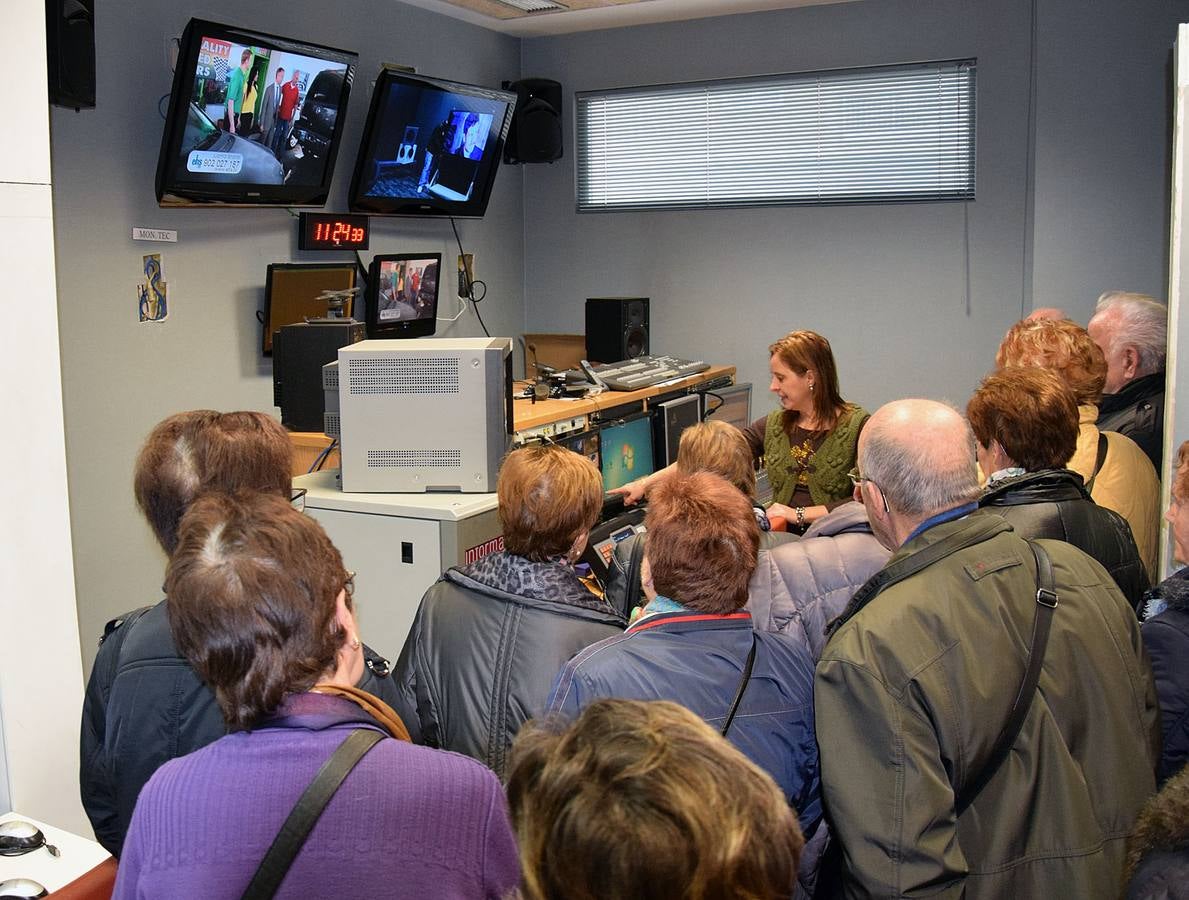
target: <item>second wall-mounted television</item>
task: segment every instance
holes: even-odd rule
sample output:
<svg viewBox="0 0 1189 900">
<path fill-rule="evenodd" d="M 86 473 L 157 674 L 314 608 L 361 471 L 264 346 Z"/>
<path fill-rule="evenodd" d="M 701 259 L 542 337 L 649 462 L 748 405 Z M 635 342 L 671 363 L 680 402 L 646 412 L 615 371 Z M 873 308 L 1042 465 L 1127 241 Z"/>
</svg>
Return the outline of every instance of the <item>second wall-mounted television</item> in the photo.
<svg viewBox="0 0 1189 900">
<path fill-rule="evenodd" d="M 160 206 L 218 204 L 248 206 L 322 206 L 327 200 L 358 55 L 351 52 L 192 18 L 181 39 L 156 175 L 156 194 Z"/>
<path fill-rule="evenodd" d="M 352 211 L 391 215 L 479 217 L 485 213 L 517 99 L 514 93 L 416 75 L 386 66 L 376 81 L 366 125 L 350 187 L 349 206 Z"/>
</svg>

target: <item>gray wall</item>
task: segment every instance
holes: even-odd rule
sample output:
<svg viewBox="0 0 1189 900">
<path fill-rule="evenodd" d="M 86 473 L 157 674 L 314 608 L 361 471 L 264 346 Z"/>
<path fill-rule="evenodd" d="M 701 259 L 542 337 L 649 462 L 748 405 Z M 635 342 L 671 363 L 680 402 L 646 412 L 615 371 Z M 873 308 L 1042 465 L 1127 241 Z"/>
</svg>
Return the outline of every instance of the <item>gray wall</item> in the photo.
<svg viewBox="0 0 1189 900">
<path fill-rule="evenodd" d="M 162 126 L 157 103 L 172 85 L 165 49 L 196 9 L 190 3 L 132 0 L 105 5 L 97 20 L 98 108 L 80 113 L 54 108 L 51 125 L 58 284 L 67 449 L 80 628 L 85 666 L 89 666 L 104 622 L 124 611 L 159 599 L 164 559 L 133 505 L 130 486 L 134 456 L 150 427 L 170 413 L 193 407 L 272 411 L 271 363 L 261 357 L 256 310 L 262 306 L 266 265 L 272 261 L 344 260 L 343 254 L 300 254 L 296 248 L 296 220 L 284 210 L 160 210 L 155 203 L 153 179 Z M 415 66 L 418 71 L 493 86 L 520 73 L 518 40 L 388 0 L 343 0 L 330 15 L 320 0 L 289 0 L 281 17 L 266 18 L 262 6 L 221 0 L 204 0 L 200 13 L 208 18 L 359 51 L 360 61 L 328 210 L 345 210 L 345 195 L 375 75 L 385 60 Z M 521 171 L 501 169 L 486 219 L 458 223 L 466 249 L 477 253 L 477 274 L 490 285 L 483 316 L 492 334 L 518 334 L 524 329 Z M 370 252 L 439 251 L 450 265 L 456 254 L 448 221 L 375 220 Z M 154 326 L 137 324 L 134 286 L 140 279 L 141 255 L 161 251 L 170 295 L 170 319 Z M 129 240 L 136 225 L 178 230 L 178 244 L 144 244 Z M 472 312 L 444 333 L 463 337 L 482 334 Z M 447 281 L 442 292 L 443 315 L 451 315 L 458 307 Z"/>
<path fill-rule="evenodd" d="M 570 92 L 621 86 L 960 57 L 978 58 L 978 180 L 976 202 L 753 210 L 575 214 L 573 160 L 531 168 L 525 176 L 527 316 L 533 331 L 582 331 L 585 296 L 649 295 L 654 350 L 738 364 L 740 378 L 757 382 L 757 411 L 768 410 L 766 347 L 778 334 L 807 327 L 829 336 L 838 359 L 844 395 L 871 408 L 906 394 L 936 396 L 962 404 L 987 368 L 1005 328 L 1033 306 L 1059 302 L 1086 316 L 1099 291 L 1117 285 L 1163 293 L 1165 242 L 1162 237 L 1168 182 L 1165 140 L 1168 100 L 1162 69 L 1172 37 L 1173 3 L 1154 3 L 1141 14 L 1130 3 L 1076 4 L 1069 0 L 1040 0 L 1035 144 L 1030 136 L 1031 3 L 1026 0 L 879 0 L 525 41 L 524 74 L 558 79 Z M 1121 41 L 1118 62 L 1104 67 L 1105 44 Z M 1028 190 L 1034 153 L 1036 190 Z"/>
<path fill-rule="evenodd" d="M 1172 86 L 1171 54 L 1177 23 L 1189 15 L 1186 3 L 1167 0 L 1139 3 L 1110 2 L 1089 4 L 1077 0 L 1043 0 L 1039 3 L 1034 267 L 1031 298 L 1036 306 L 1057 306 L 1084 323 L 1092 313 L 1095 300 L 1106 289 L 1134 290 L 1165 299 L 1167 278 Z"/>
</svg>

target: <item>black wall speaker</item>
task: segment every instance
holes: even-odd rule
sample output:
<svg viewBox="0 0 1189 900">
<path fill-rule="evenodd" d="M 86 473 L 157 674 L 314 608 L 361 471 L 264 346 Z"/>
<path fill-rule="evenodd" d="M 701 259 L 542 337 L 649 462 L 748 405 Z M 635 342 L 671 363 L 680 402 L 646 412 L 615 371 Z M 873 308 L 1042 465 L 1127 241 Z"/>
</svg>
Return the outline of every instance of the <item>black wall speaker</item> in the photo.
<svg viewBox="0 0 1189 900">
<path fill-rule="evenodd" d="M 593 298 L 587 299 L 585 309 L 587 359 L 592 362 L 610 363 L 649 354 L 649 298 Z"/>
<path fill-rule="evenodd" d="M 554 161 L 563 157 L 562 128 L 562 85 L 556 81 L 535 78 L 503 83 L 504 89 L 517 92 L 517 101 L 512 122 L 504 149 L 504 161 L 508 163 L 541 163 Z"/>
<path fill-rule="evenodd" d="M 77 109 L 95 107 L 95 63 L 94 0 L 46 0 L 46 27 L 49 100 L 51 104 Z"/>
</svg>

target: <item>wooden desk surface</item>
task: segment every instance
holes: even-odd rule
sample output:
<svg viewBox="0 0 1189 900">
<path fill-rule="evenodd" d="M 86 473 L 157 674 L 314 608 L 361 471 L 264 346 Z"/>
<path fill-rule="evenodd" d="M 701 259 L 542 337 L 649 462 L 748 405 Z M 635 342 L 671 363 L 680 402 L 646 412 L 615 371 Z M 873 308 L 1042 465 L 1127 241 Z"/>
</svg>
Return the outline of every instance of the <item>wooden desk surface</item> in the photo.
<svg viewBox="0 0 1189 900">
<path fill-rule="evenodd" d="M 593 397 L 572 400 L 550 399 L 533 403 L 528 399 L 515 399 L 513 407 L 514 429 L 520 431 L 577 416 L 586 416 L 601 410 L 634 403 L 642 404 L 650 399 L 673 391 L 698 385 L 725 375 L 735 377 L 735 366 L 713 366 L 708 370 L 670 383 L 629 392 L 608 391 Z M 292 432 L 291 437 L 295 448 L 294 475 L 305 474 L 319 452 L 329 444 L 330 438 L 318 433 Z M 326 469 L 336 468 L 340 465 L 337 448 L 321 468 Z"/>
<path fill-rule="evenodd" d="M 724 375 L 734 377 L 736 370 L 734 366 L 713 366 L 704 372 L 689 376 L 678 381 L 630 392 L 608 391 L 592 397 L 575 400 L 549 399 L 533 403 L 528 399 L 514 399 L 514 428 L 518 431 L 581 415 L 589 415 L 600 410 L 633 403 L 642 403 L 651 398 L 680 389 L 704 383 Z"/>
</svg>

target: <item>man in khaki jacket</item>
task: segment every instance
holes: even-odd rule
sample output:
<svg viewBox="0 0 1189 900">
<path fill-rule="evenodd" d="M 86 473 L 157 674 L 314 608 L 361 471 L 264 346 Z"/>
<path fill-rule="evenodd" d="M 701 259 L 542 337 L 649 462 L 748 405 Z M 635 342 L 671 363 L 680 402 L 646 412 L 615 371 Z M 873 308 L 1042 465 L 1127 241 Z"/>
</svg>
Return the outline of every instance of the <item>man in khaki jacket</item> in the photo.
<svg viewBox="0 0 1189 900">
<path fill-rule="evenodd" d="M 973 437 L 966 422 L 951 408 L 931 401 L 907 400 L 886 405 L 871 418 L 860 439 L 856 497 L 864 502 L 876 537 L 894 553 L 887 566 L 859 591 L 838 620 L 816 670 L 815 697 L 826 814 L 843 848 L 843 875 L 847 897 L 1112 898 L 1119 895 L 1125 839 L 1152 790 L 1160 739 L 1154 685 L 1134 614 L 1103 567 L 1077 549 L 1059 541 L 1039 541 L 1051 560 L 1057 600 L 1037 688 L 1012 748 L 975 794 L 1023 680 L 1037 607 L 1037 567 L 1029 547 L 1000 516 L 975 511 L 978 488 Z"/>
</svg>

